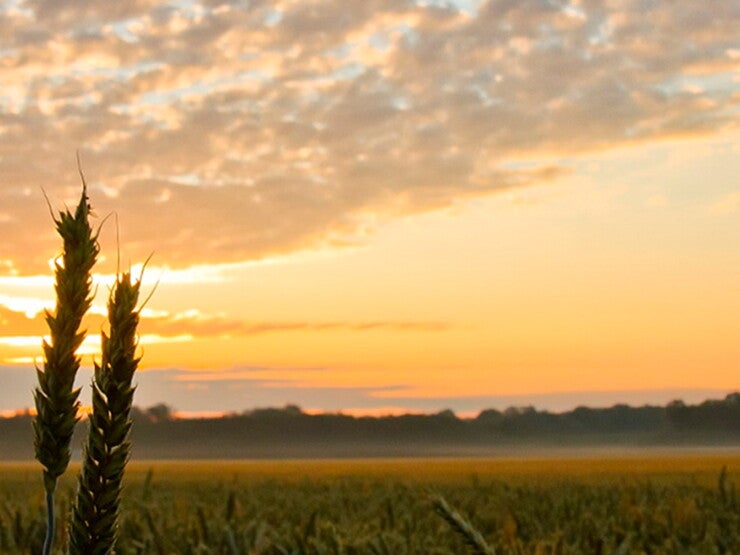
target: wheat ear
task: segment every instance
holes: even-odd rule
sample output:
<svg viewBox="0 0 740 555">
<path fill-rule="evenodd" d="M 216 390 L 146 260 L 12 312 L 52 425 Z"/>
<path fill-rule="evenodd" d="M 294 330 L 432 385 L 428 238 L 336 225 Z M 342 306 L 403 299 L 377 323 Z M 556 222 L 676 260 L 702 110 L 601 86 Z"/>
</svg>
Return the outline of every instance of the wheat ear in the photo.
<svg viewBox="0 0 740 555">
<path fill-rule="evenodd" d="M 478 555 L 495 555 L 494 549 L 489 546 L 479 531 L 464 517 L 457 511 L 452 508 L 443 497 L 440 496 L 433 500 L 433 504 L 436 511 L 465 542 L 473 554 Z"/>
<path fill-rule="evenodd" d="M 45 316 L 50 332 L 50 341 L 43 341 L 44 365 L 43 371 L 37 367 L 38 386 L 34 389 L 34 397 L 37 414 L 33 422 L 35 455 L 44 468 L 43 475 L 47 504 L 47 532 L 43 554 L 49 554 L 54 533 L 54 493 L 58 479 L 66 470 L 71 456 L 70 443 L 77 420 L 79 389 L 74 389 L 74 380 L 80 365 L 80 358 L 75 353 L 84 339 L 85 333 L 79 331 L 82 319 L 93 301 L 91 270 L 95 263 L 99 250 L 97 235 L 90 227 L 88 218 L 90 211 L 85 183 L 83 177 L 83 191 L 78 205 L 73 215 L 68 209 L 59 213 L 59 217 L 54 219 L 57 231 L 63 240 L 62 261 L 55 261 L 55 279 L 56 301 L 55 315 L 46 310 Z"/>
<path fill-rule="evenodd" d="M 102 332 L 102 355 L 100 364 L 95 364 L 93 387 L 93 410 L 89 420 L 89 429 L 70 532 L 70 555 L 104 555 L 112 552 L 116 539 L 122 480 L 130 449 L 128 436 L 132 423 L 130 416 L 134 391 L 132 380 L 140 359 L 136 357 L 137 340 L 136 333 L 139 317 L 137 306 L 141 281 L 132 281 L 130 273 L 124 273 L 117 278 L 108 302 L 109 336 Z"/>
</svg>

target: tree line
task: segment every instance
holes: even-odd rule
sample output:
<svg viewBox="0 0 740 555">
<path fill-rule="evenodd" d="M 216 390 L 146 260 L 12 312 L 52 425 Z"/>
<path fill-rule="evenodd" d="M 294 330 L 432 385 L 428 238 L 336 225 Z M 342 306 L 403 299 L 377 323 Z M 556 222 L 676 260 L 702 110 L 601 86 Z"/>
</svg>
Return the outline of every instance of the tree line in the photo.
<svg viewBox="0 0 740 555">
<path fill-rule="evenodd" d="M 473 418 L 460 418 L 450 409 L 431 414 L 409 414 L 375 417 L 357 417 L 340 413 L 309 414 L 294 404 L 279 408 L 260 408 L 216 418 L 179 419 L 172 408 L 164 404 L 132 410 L 133 458 L 226 458 L 362 456 L 415 456 L 484 454 L 517 447 L 629 446 L 714 445 L 740 446 L 740 393 L 733 393 L 720 400 L 711 400 L 695 405 L 674 401 L 665 406 L 629 406 L 621 403 L 608 408 L 579 407 L 570 411 L 558 413 L 537 410 L 533 407 L 511 407 L 505 410 L 485 409 Z M 31 414 L 21 414 L 11 418 L 0 419 L 0 459 L 30 459 Z M 84 425 L 79 425 L 73 445 L 81 445 Z"/>
</svg>

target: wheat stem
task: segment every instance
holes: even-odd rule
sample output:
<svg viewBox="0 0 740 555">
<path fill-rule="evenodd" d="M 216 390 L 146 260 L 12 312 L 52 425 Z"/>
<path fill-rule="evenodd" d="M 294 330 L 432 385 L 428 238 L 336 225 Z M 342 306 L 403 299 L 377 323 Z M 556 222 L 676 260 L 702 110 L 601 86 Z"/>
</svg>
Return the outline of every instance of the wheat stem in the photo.
<svg viewBox="0 0 740 555">
<path fill-rule="evenodd" d="M 54 492 L 47 492 L 45 497 L 46 499 L 47 521 L 46 535 L 44 541 L 42 554 L 47 555 L 50 553 L 53 542 L 55 530 L 54 501 Z"/>
</svg>

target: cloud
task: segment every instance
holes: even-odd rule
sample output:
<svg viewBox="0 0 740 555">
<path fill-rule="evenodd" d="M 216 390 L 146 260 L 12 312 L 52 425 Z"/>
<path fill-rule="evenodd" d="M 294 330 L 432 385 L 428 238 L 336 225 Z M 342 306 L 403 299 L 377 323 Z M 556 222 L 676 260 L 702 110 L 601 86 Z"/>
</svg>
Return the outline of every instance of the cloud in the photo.
<svg viewBox="0 0 740 555">
<path fill-rule="evenodd" d="M 213 315 L 203 314 L 196 310 L 173 314 L 163 311 L 155 311 L 144 308 L 142 313 L 139 342 L 142 346 L 153 344 L 189 342 L 201 338 L 224 337 L 246 337 L 271 333 L 310 332 L 358 332 L 389 331 L 415 333 L 430 333 L 448 331 L 452 326 L 446 322 L 428 321 L 364 321 L 352 322 L 272 321 L 250 322 Z M 0 296 L 0 345 L 5 353 L 0 358 L 5 361 L 30 362 L 41 355 L 41 338 L 48 334 L 48 327 L 45 321 L 42 301 L 35 299 L 12 298 Z M 89 332 L 79 354 L 87 355 L 100 353 L 100 331 L 109 329 L 103 312 L 91 312 L 84 319 L 81 327 Z M 222 376 L 212 379 L 226 379 Z"/>
<path fill-rule="evenodd" d="M 740 210 L 740 191 L 734 191 L 729 193 L 709 207 L 710 212 L 714 214 L 730 214 Z"/>
<path fill-rule="evenodd" d="M 737 102 L 733 80 L 740 7 L 725 1 L 706 11 L 689 0 L 666 3 L 626 0 L 618 3 L 487 0 L 467 12 L 404 0 L 282 2 L 194 1 L 165 3 L 142 0 L 120 3 L 34 0 L 0 10 L 0 207 L 0 234 L 15 239 L 3 246 L 1 272 L 37 273 L 55 253 L 55 238 L 39 189 L 43 185 L 57 206 L 72 204 L 78 189 L 73 150 L 81 147 L 94 205 L 101 215 L 116 209 L 124 230 L 125 250 L 134 259 L 143 259 L 153 250 L 171 267 L 252 260 L 356 240 L 384 219 L 442 208 L 466 198 L 551 180 L 570 170 L 550 160 L 639 141 L 717 132 L 736 126 Z M 531 168 L 510 169 L 506 163 L 523 157 L 538 162 Z"/>
<path fill-rule="evenodd" d="M 434 321 L 376 321 L 344 322 L 332 321 L 328 322 L 314 321 L 271 321 L 253 322 L 202 314 L 197 311 L 188 311 L 178 314 L 143 318 L 142 327 L 146 332 L 165 336 L 176 336 L 189 333 L 195 337 L 233 336 L 250 336 L 271 333 L 279 333 L 301 331 L 319 332 L 328 331 L 343 331 L 362 332 L 390 330 L 397 332 L 441 332 L 451 328 L 451 324 Z"/>
<path fill-rule="evenodd" d="M 650 195 L 646 200 L 645 203 L 647 207 L 654 208 L 664 208 L 669 205 L 669 200 L 665 195 L 660 193 Z"/>
<path fill-rule="evenodd" d="M 400 383 L 382 387 L 318 387 L 290 378 L 291 373 L 298 374 L 322 369 L 300 368 L 257 367 L 231 369 L 232 379 L 189 381 L 190 374 L 196 377 L 201 373 L 173 368 L 166 368 L 136 372 L 137 387 L 135 400 L 136 406 L 147 407 L 164 402 L 175 408 L 186 408 L 188 412 L 204 411 L 239 412 L 259 407 L 281 407 L 291 402 L 307 409 L 373 414 L 390 412 L 389 407 L 411 412 L 434 412 L 448 408 L 462 414 L 473 415 L 485 408 L 504 409 L 511 406 L 534 406 L 540 410 L 562 411 L 571 410 L 577 406 L 608 407 L 618 403 L 626 403 L 636 406 L 648 404 L 663 405 L 675 399 L 681 399 L 688 403 L 698 403 L 710 398 L 722 398 L 732 391 L 716 389 L 672 389 L 617 391 L 579 391 L 515 395 L 430 397 L 425 395 L 415 395 L 413 389 Z M 31 367 L 0 366 L 0 377 L 4 386 L 0 391 L 0 411 L 11 411 L 32 406 L 31 392 L 36 382 L 35 372 Z M 83 399 L 89 395 L 90 369 L 83 367 L 77 377 L 77 384 L 84 388 Z M 269 378 L 270 372 L 284 376 L 281 380 Z"/>
<path fill-rule="evenodd" d="M 177 408 L 186 406 L 188 411 L 240 411 L 261 407 L 279 407 L 291 402 L 306 408 L 319 408 L 335 412 L 350 407 L 373 407 L 386 404 L 386 400 L 379 397 L 383 394 L 406 390 L 406 386 L 402 384 L 391 384 L 379 387 L 357 386 L 340 386 L 336 387 L 311 384 L 305 376 L 323 372 L 324 368 L 317 367 L 265 366 L 242 366 L 229 369 L 191 370 L 176 368 L 152 369 L 137 373 L 137 406 L 150 406 L 162 401 L 162 395 L 166 394 L 169 404 Z"/>
</svg>

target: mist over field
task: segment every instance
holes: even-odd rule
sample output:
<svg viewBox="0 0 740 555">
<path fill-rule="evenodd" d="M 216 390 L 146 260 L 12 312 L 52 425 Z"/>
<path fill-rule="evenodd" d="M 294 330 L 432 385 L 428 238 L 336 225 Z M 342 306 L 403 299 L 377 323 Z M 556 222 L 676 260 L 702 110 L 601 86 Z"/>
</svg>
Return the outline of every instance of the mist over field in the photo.
<svg viewBox="0 0 740 555">
<path fill-rule="evenodd" d="M 515 456 L 560 457 L 569 455 L 606 457 L 633 453 L 683 453 L 740 452 L 740 394 L 735 393 L 721 400 L 709 400 L 697 405 L 687 405 L 679 400 L 664 406 L 631 407 L 624 404 L 602 409 L 582 407 L 559 413 L 539 411 L 532 407 L 511 407 L 503 411 L 492 409 L 481 411 L 474 417 L 461 418 L 448 410 L 430 414 L 404 414 L 384 417 L 354 416 L 337 413 L 306 413 L 295 405 L 270 409 L 258 409 L 211 418 L 178 418 L 171 408 L 162 404 L 133 411 L 133 459 L 216 459 L 364 457 L 496 457 Z M 0 458 L 14 460 L 31 459 L 30 415 L 22 415 L 0 420 Z M 81 434 L 73 444 L 81 445 Z"/>
</svg>

